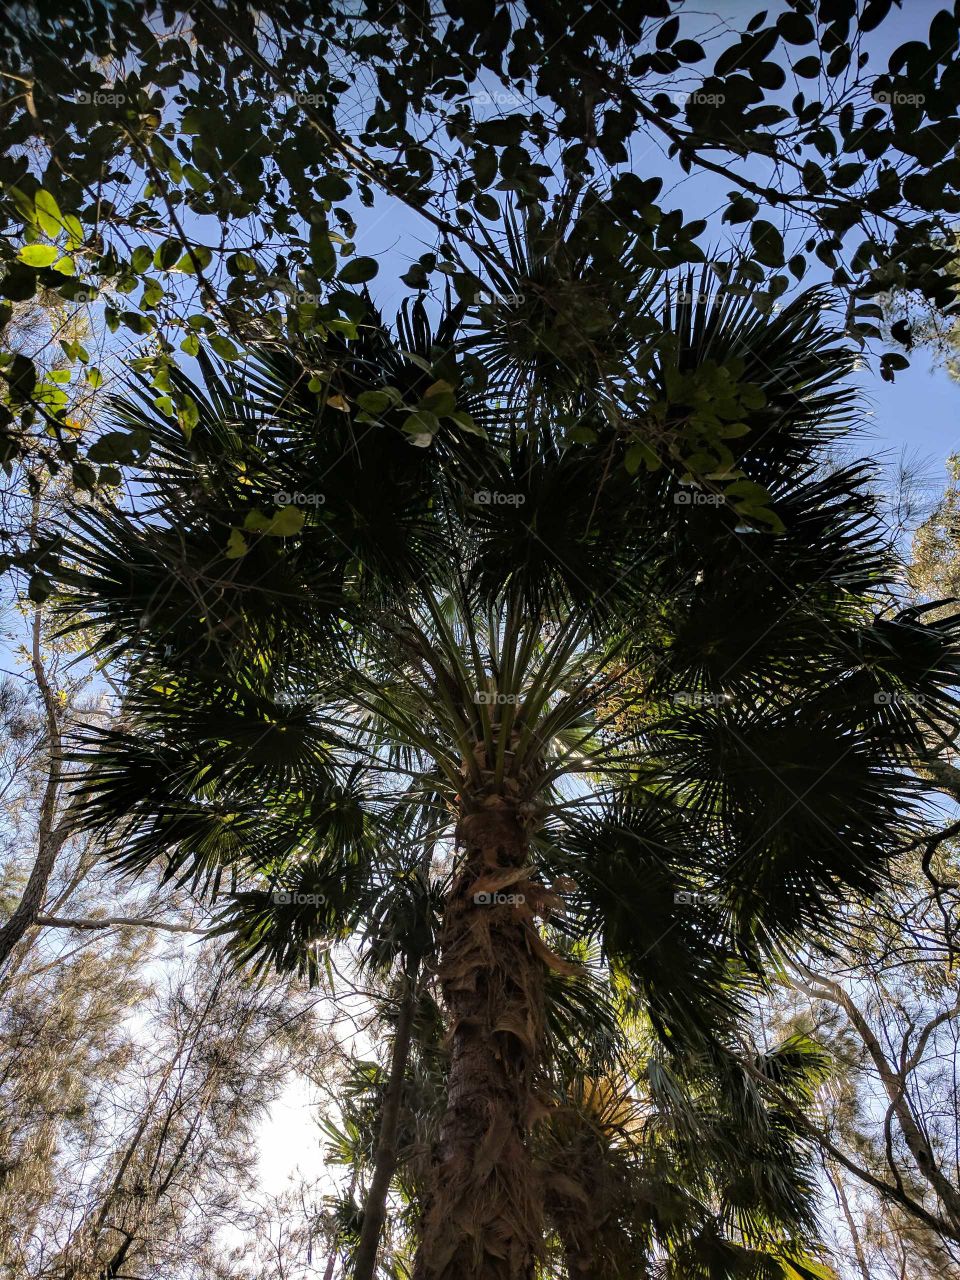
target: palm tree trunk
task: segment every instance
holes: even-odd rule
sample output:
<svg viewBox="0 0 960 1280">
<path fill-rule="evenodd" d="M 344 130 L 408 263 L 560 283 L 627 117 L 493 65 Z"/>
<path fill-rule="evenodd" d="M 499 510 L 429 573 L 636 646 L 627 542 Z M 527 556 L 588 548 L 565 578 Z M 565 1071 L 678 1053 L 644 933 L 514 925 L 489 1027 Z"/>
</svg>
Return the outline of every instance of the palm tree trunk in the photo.
<svg viewBox="0 0 960 1280">
<path fill-rule="evenodd" d="M 448 900 L 441 937 L 440 982 L 450 1018 L 451 1053 L 447 1100 L 414 1275 L 416 1280 L 532 1280 L 543 1237 L 543 1198 L 530 1148 L 529 1127 L 536 1108 L 535 1083 L 543 1048 L 545 950 L 533 924 L 526 869 L 527 839 L 510 803 L 491 797 L 480 811 L 462 817 L 458 835 L 465 854 Z"/>
<path fill-rule="evenodd" d="M 605 1277 L 613 1275 L 617 1260 L 595 1255 L 586 1257 L 578 1246 L 565 1247 L 564 1253 L 569 1280 L 605 1280 Z M 640 1269 L 636 1269 L 638 1264 L 631 1263 L 632 1268 L 629 1273 L 631 1280 L 649 1280 L 650 1272 L 644 1263 L 639 1264 Z M 617 1269 L 616 1275 L 626 1274 Z"/>
<path fill-rule="evenodd" d="M 575 1247 L 567 1247 L 564 1251 L 569 1280 L 596 1280 L 596 1272 L 591 1259 L 585 1259 Z"/>
<path fill-rule="evenodd" d="M 386 1201 L 397 1160 L 396 1146 L 404 1079 L 409 1052 L 416 1001 L 416 980 L 411 976 L 406 981 L 406 989 L 400 1010 L 393 1046 L 391 1064 L 375 1158 L 374 1172 L 364 1207 L 360 1237 L 353 1269 L 354 1280 L 373 1280 L 380 1238 L 386 1211 Z"/>
</svg>

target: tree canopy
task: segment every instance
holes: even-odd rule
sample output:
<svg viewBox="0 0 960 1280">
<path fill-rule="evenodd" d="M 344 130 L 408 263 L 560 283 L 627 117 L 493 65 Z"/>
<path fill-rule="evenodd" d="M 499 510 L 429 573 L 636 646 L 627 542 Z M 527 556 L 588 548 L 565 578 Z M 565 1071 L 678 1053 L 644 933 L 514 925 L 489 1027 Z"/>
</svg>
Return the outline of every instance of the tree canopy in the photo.
<svg viewBox="0 0 960 1280">
<path fill-rule="evenodd" d="M 408 287 L 426 291 L 447 279 L 465 297 L 486 286 L 475 275 L 505 266 L 504 211 L 543 201 L 561 185 L 595 187 L 602 211 L 596 242 L 616 257 L 626 230 L 642 265 L 666 269 L 711 258 L 709 222 L 695 209 L 668 206 L 651 155 L 711 181 L 709 200 L 740 239 L 732 286 L 774 300 L 812 271 L 831 280 L 847 297 L 846 329 L 861 340 L 879 336 L 877 295 L 898 286 L 952 309 L 954 298 L 943 240 L 958 209 L 958 23 L 954 12 L 939 10 L 921 37 L 881 53 L 892 0 L 792 0 L 777 13 L 759 12 L 736 36 L 669 0 L 585 5 L 573 21 L 563 4 L 304 5 L 103 3 L 11 8 L 0 19 L 4 42 L 2 116 L 6 146 L 0 166 L 2 291 L 9 307 L 43 292 L 94 312 L 107 331 L 136 346 L 163 410 L 190 430 L 195 406 L 177 400 L 169 382 L 172 360 L 206 346 L 229 358 L 251 334 L 353 329 L 359 313 L 349 285 L 372 279 L 380 264 L 356 249 L 357 230 L 376 201 L 413 210 L 431 249 L 410 260 L 402 275 Z M 6 463 L 38 448 L 32 422 L 44 425 L 40 453 L 54 467 L 67 463 L 80 487 L 117 481 L 117 466 L 143 458 L 149 438 L 113 435 L 86 446 L 71 428 L 64 386 L 21 348 L 3 355 Z M 94 391 L 104 376 L 95 353 L 67 338 L 78 376 Z M 904 357 L 894 350 L 882 358 L 890 377 Z"/>
</svg>

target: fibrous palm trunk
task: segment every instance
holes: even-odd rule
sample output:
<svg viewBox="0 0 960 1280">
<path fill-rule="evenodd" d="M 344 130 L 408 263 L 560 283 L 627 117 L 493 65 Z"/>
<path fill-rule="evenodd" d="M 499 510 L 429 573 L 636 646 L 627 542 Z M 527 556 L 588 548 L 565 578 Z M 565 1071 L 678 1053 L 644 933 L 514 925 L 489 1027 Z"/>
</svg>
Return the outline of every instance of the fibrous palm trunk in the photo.
<svg viewBox="0 0 960 1280">
<path fill-rule="evenodd" d="M 537 1110 L 536 1084 L 543 1044 L 545 949 L 533 924 L 535 886 L 528 880 L 528 839 L 512 802 L 490 795 L 460 818 L 458 837 L 464 853 L 448 901 L 441 938 L 440 980 L 450 1020 L 450 1062 L 447 1102 L 415 1271 L 415 1280 L 532 1280 L 543 1237 L 543 1202 L 531 1151 L 530 1127 Z"/>
</svg>

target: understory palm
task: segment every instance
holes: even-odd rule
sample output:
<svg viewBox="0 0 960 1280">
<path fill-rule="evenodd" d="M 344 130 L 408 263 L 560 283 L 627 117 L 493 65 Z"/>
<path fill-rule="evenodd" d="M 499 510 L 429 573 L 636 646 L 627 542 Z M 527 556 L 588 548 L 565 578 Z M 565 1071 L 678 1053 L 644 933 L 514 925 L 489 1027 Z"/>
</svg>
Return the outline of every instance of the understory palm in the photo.
<svg viewBox="0 0 960 1280">
<path fill-rule="evenodd" d="M 872 892 L 912 825 L 919 787 L 907 765 L 931 719 L 953 717 L 957 623 L 892 609 L 896 571 L 864 466 L 830 456 L 854 420 L 850 353 L 823 322 L 824 297 L 812 292 L 766 316 L 740 291 L 688 280 L 680 293 L 632 260 L 630 242 L 593 249 L 586 212 L 563 237 L 549 223 L 512 242 L 516 277 L 493 282 L 513 303 L 451 304 L 434 326 L 418 302 L 391 333 L 368 304 L 355 336 L 325 335 L 251 352 L 242 369 L 204 364 L 202 385 L 179 379 L 198 419 L 189 436 L 154 409 L 146 387 L 115 406 L 118 430 L 149 423 L 158 444 L 133 509 L 89 510 L 72 539 L 63 607 L 97 627 L 103 652 L 125 666 L 123 726 L 82 742 L 81 820 L 108 831 L 117 865 L 135 875 L 159 858 L 169 875 L 222 902 L 222 929 L 239 959 L 317 974 L 328 942 L 353 936 L 364 949 L 385 894 L 398 904 L 426 838 L 452 863 L 435 930 L 414 910 L 420 957 L 437 951 L 438 998 L 445 1034 L 443 1104 L 418 1208 L 417 1280 L 527 1280 L 551 1266 L 557 1198 L 542 1157 L 574 1088 L 556 1061 L 558 1018 L 583 1031 L 601 989 L 612 994 L 613 1026 L 633 1020 L 677 1063 L 696 1060 L 736 1098 L 736 1079 L 724 1070 L 770 958 L 800 938 L 827 945 L 844 894 Z M 629 1195 L 600 1229 L 564 1243 L 568 1275 L 611 1275 L 611 1238 L 636 1239 L 630 1266 L 668 1254 L 678 1276 L 796 1275 L 770 1242 L 812 1230 L 804 1175 L 763 1202 L 756 1158 L 734 1193 L 711 1188 L 712 1244 L 698 1215 L 639 1231 Z"/>
<path fill-rule="evenodd" d="M 790 1113 L 791 1105 L 808 1109 L 824 1067 L 823 1055 L 798 1037 L 763 1053 L 747 1050 L 743 1062 L 731 1053 L 687 1054 L 657 1044 L 655 1035 L 639 1033 L 639 1022 L 618 1008 L 596 978 L 585 1002 L 564 1013 L 570 992 L 554 989 L 546 1046 L 551 1104 L 533 1139 L 533 1163 L 544 1194 L 545 1222 L 542 1276 L 618 1280 L 628 1277 L 781 1277 L 823 1280 L 832 1275 L 811 1256 L 807 1243 L 814 1229 L 811 1189 L 815 1178 L 810 1151 Z M 415 1250 L 421 1204 L 431 1181 L 429 1153 L 445 1112 L 447 1069 L 441 1008 L 424 991 L 415 1008 L 413 1045 L 406 1057 L 400 1121 L 395 1141 L 397 1198 L 381 1275 L 401 1278 Z M 351 1167 L 351 1185 L 368 1185 L 390 1078 L 370 1061 L 358 1061 L 345 1089 L 341 1124 L 327 1123 L 333 1160 Z M 359 1215 L 351 1196 L 336 1205 L 352 1276 L 366 1207 Z M 398 1027 L 403 1008 L 385 999 L 384 1025 Z"/>
</svg>

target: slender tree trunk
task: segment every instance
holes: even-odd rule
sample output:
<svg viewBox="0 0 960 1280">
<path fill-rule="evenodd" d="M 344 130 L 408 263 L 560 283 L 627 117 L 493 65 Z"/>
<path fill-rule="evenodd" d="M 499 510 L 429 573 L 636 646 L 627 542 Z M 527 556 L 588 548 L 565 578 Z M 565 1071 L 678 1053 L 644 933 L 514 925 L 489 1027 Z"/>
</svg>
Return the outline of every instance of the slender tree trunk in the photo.
<svg viewBox="0 0 960 1280">
<path fill-rule="evenodd" d="M 828 1177 L 837 1195 L 852 1243 L 862 1280 L 871 1280 L 861 1240 L 842 1180 L 842 1175 L 839 1168 L 832 1168 L 824 1161 Z"/>
<path fill-rule="evenodd" d="M 56 825 L 61 786 L 60 752 L 61 748 L 60 715 L 56 697 L 48 682 L 41 655 L 41 612 L 38 608 L 34 614 L 32 630 L 32 665 L 36 682 L 43 702 L 48 740 L 48 772 L 39 814 L 38 837 L 38 853 L 22 896 L 11 916 L 0 930 L 0 970 L 4 967 L 14 949 L 31 926 L 35 924 L 44 904 L 48 883 L 58 855 L 66 839 L 65 827 Z"/>
<path fill-rule="evenodd" d="M 386 1215 L 386 1200 L 397 1162 L 397 1137 L 402 1094 L 423 965 L 422 955 L 406 955 L 404 962 L 406 971 L 404 993 L 394 1041 L 388 1084 L 375 1157 L 374 1174 L 363 1210 L 361 1234 L 354 1266 L 353 1280 L 373 1280 L 380 1239 Z M 417 871 L 426 885 L 429 881 L 436 843 L 436 834 L 424 843 Z"/>
<path fill-rule="evenodd" d="M 334 1240 L 326 1265 L 324 1272 L 324 1280 L 333 1280 L 333 1269 L 337 1264 L 337 1259 L 339 1252 L 337 1241 L 334 1237 Z M 353 1196 L 357 1188 L 357 1168 L 355 1164 L 347 1190 L 347 1199 L 352 1202 Z"/>
<path fill-rule="evenodd" d="M 549 955 L 534 927 L 531 900 L 535 890 L 526 877 L 527 838 L 510 802 L 489 796 L 484 807 L 461 818 L 458 835 L 465 853 L 448 900 L 441 937 L 440 980 L 450 1019 L 451 1054 L 447 1101 L 414 1274 L 416 1280 L 531 1280 L 543 1240 L 543 1198 L 532 1155 L 528 1131 L 537 1108 L 536 1079 L 543 1048 L 545 958 Z"/>
<path fill-rule="evenodd" d="M 324 1280 L 333 1280 L 334 1270 L 339 1252 L 337 1241 L 334 1239 L 328 1259 L 324 1275 Z M 356 1167 L 354 1166 L 348 1190 L 348 1199 L 352 1202 L 355 1193 L 357 1181 L 357 1176 Z"/>
<path fill-rule="evenodd" d="M 364 1207 L 360 1238 L 354 1264 L 353 1280 L 373 1280 L 381 1234 L 386 1212 L 386 1200 L 397 1162 L 397 1137 L 402 1096 L 416 1003 L 416 980 L 413 976 L 407 978 L 393 1045 L 391 1064 L 375 1158 L 374 1172 Z"/>
</svg>

